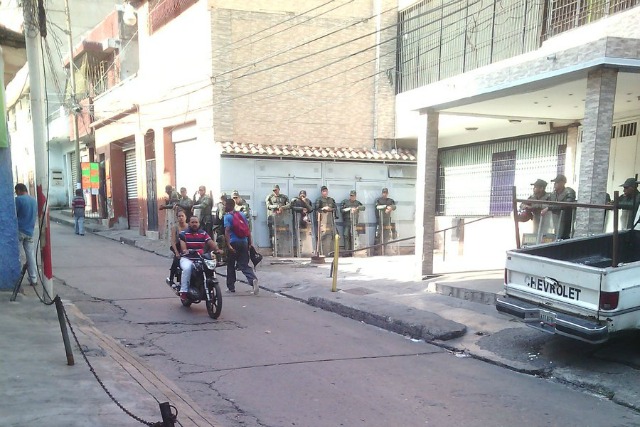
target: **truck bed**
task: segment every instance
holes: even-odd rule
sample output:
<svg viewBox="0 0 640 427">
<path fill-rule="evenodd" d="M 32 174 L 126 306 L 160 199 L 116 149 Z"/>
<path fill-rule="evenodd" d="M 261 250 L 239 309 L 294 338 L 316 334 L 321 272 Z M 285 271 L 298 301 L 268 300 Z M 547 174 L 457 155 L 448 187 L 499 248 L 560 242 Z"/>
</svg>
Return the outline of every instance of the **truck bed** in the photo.
<svg viewBox="0 0 640 427">
<path fill-rule="evenodd" d="M 519 249 L 514 252 L 563 261 L 599 268 L 612 267 L 613 235 L 609 233 L 592 237 L 579 238 L 538 246 Z M 618 256 L 617 263 L 627 264 L 633 262 L 640 261 L 640 233 L 631 230 L 627 230 L 619 233 L 618 244 Z"/>
</svg>

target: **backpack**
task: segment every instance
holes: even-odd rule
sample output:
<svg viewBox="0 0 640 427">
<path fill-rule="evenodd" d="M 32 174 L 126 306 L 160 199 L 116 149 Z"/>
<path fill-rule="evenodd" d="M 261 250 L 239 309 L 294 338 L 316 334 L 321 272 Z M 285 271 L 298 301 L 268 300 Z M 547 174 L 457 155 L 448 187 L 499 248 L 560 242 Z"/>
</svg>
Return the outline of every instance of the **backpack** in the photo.
<svg viewBox="0 0 640 427">
<path fill-rule="evenodd" d="M 239 238 L 245 238 L 250 236 L 250 232 L 247 219 L 238 211 L 234 211 L 232 215 L 233 215 L 232 222 L 232 229 L 235 235 Z"/>
</svg>

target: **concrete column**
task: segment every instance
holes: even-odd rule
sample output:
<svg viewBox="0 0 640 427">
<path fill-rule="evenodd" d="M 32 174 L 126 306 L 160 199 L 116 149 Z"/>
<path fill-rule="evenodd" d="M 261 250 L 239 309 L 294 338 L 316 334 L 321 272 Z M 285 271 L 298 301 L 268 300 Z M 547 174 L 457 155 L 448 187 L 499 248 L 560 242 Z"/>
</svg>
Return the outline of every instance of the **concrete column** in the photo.
<svg viewBox="0 0 640 427">
<path fill-rule="evenodd" d="M 421 126 L 418 138 L 417 163 L 416 198 L 416 212 L 415 217 L 416 239 L 415 245 L 416 251 L 416 264 L 415 275 L 419 278 L 433 274 L 434 232 L 435 228 L 436 189 L 437 169 L 438 141 L 438 132 L 439 112 L 429 112 L 421 116 Z"/>
<path fill-rule="evenodd" d="M 580 164 L 578 201 L 582 203 L 593 203 L 604 204 L 606 195 L 611 135 L 611 131 L 613 120 L 615 95 L 618 70 L 605 68 L 589 71 L 587 82 L 587 88 L 585 102 L 585 117 L 583 123 L 583 132 Z M 575 231 L 577 236 L 584 236 L 602 232 L 604 211 L 592 209 L 578 209 L 576 217 Z"/>
</svg>

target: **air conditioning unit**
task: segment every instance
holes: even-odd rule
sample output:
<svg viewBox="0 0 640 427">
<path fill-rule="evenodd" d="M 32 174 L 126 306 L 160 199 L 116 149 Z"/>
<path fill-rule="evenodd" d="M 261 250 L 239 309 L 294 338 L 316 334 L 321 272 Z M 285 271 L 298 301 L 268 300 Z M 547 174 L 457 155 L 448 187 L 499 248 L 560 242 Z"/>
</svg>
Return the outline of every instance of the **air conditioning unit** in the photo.
<svg viewBox="0 0 640 427">
<path fill-rule="evenodd" d="M 120 49 L 121 45 L 121 41 L 119 39 L 113 38 L 108 38 L 102 41 L 102 46 L 103 52 L 108 53 L 110 53 L 117 49 Z"/>
</svg>

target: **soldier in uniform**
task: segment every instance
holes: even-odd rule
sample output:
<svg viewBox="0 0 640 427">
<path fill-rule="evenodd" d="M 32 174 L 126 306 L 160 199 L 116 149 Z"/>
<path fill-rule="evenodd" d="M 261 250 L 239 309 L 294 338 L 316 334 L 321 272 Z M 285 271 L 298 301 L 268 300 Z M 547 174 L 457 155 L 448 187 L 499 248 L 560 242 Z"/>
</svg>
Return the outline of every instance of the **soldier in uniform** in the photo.
<svg viewBox="0 0 640 427">
<path fill-rule="evenodd" d="M 160 207 L 159 209 L 161 210 L 168 209 L 173 209 L 178 203 L 180 199 L 179 193 L 175 191 L 171 185 L 166 185 L 165 190 L 166 195 L 167 193 L 167 197 L 165 199 L 165 205 Z"/>
<path fill-rule="evenodd" d="M 291 202 L 291 208 L 294 213 L 297 212 L 301 213 L 299 220 L 300 221 L 299 228 L 302 229 L 306 228 L 311 222 L 309 214 L 313 211 L 313 207 L 310 201 L 307 197 L 305 190 L 301 190 L 298 197 L 293 199 Z"/>
<path fill-rule="evenodd" d="M 358 223 L 359 212 L 364 211 L 365 207 L 361 202 L 356 199 L 357 194 L 355 190 L 350 190 L 349 198 L 342 201 L 340 209 L 342 213 L 343 225 L 343 231 L 345 247 L 346 250 L 351 250 L 355 249 L 354 243 L 357 236 L 353 233 L 357 233 L 356 227 Z"/>
<path fill-rule="evenodd" d="M 194 195 L 194 202 L 193 209 L 200 209 L 200 223 L 202 228 L 211 236 L 213 232 L 213 219 L 211 214 L 212 210 L 213 202 L 211 198 L 206 192 L 206 186 L 200 186 L 198 190 L 198 196 L 197 201 Z"/>
<path fill-rule="evenodd" d="M 290 208 L 290 203 L 288 197 L 285 195 L 280 193 L 280 188 L 276 183 L 273 187 L 272 193 L 267 196 L 265 200 L 266 207 L 268 216 L 267 221 L 271 246 L 275 253 L 275 245 L 276 241 L 275 228 L 274 224 L 276 219 L 275 216 L 283 213 L 283 211 Z"/>
<path fill-rule="evenodd" d="M 334 199 L 328 196 L 328 188 L 325 186 L 321 186 L 321 195 L 315 202 L 314 209 L 317 215 L 316 219 L 317 237 L 317 250 L 318 254 L 327 254 L 333 250 L 333 246 L 336 212 L 337 207 Z"/>
<path fill-rule="evenodd" d="M 249 225 L 252 231 L 252 219 L 250 206 L 244 198 L 240 197 L 238 190 L 233 190 L 232 197 L 235 202 L 235 210 L 244 213 Z"/>
<path fill-rule="evenodd" d="M 388 188 L 382 188 L 381 197 L 375 200 L 376 224 L 377 222 L 375 242 L 377 244 L 390 241 L 394 237 L 392 232 L 391 215 L 392 211 L 396 210 L 396 205 L 394 200 L 388 197 Z M 376 249 L 381 252 L 385 252 L 383 248 Z"/>
<path fill-rule="evenodd" d="M 223 192 L 220 197 L 219 202 L 215 205 L 215 209 L 212 210 L 213 222 L 213 230 L 219 238 L 220 235 L 224 235 L 223 225 L 224 219 L 225 210 L 225 206 L 227 198 L 227 194 Z"/>
<path fill-rule="evenodd" d="M 569 239 L 571 235 L 574 208 L 565 208 L 558 206 L 549 206 L 541 210 L 541 215 L 545 215 L 549 211 L 551 211 L 553 216 L 553 222 L 556 233 L 556 237 L 559 239 Z M 567 177 L 559 173 L 552 181 L 554 184 L 554 191 L 549 196 L 549 201 L 566 202 L 576 202 L 576 193 L 572 188 L 566 187 Z"/>
<path fill-rule="evenodd" d="M 191 218 L 192 214 L 193 201 L 188 195 L 186 187 L 180 187 L 180 193 L 179 200 L 176 204 L 185 211 L 186 218 Z"/>
<path fill-rule="evenodd" d="M 619 198 L 618 207 L 623 211 L 623 215 L 621 215 L 621 227 L 623 224 L 626 229 L 633 228 L 637 211 L 640 204 L 640 193 L 638 190 L 638 181 L 634 178 L 628 178 L 621 186 L 623 189 L 623 193 Z"/>
<path fill-rule="evenodd" d="M 539 229 L 542 212 L 548 205 L 539 202 L 542 202 L 550 200 L 550 195 L 546 191 L 547 182 L 541 179 L 537 179 L 533 184 L 533 194 L 527 200 L 538 201 L 538 203 L 528 202 L 523 202 L 520 207 L 521 215 L 519 220 L 525 222 L 533 218 L 533 231 L 537 234 Z"/>
<path fill-rule="evenodd" d="M 313 209 L 312 203 L 307 197 L 306 190 L 300 190 L 298 197 L 291 200 L 291 210 L 293 215 L 294 227 L 298 234 L 294 240 L 294 248 L 296 252 L 296 256 L 302 256 L 303 252 L 312 253 L 311 232 L 311 213 Z"/>
</svg>

